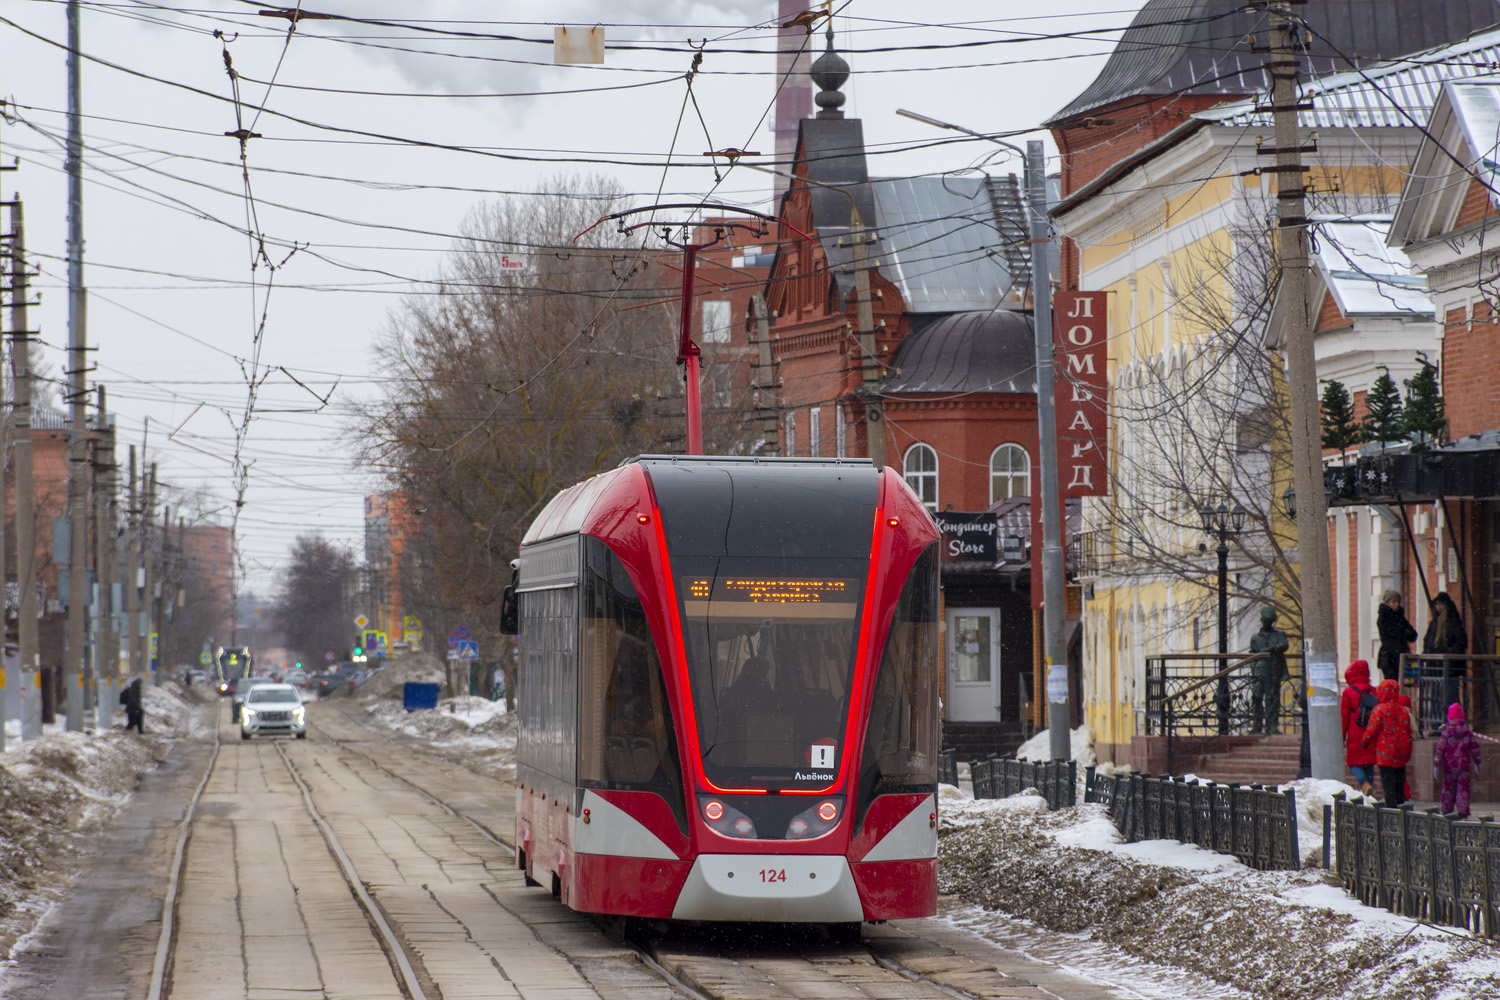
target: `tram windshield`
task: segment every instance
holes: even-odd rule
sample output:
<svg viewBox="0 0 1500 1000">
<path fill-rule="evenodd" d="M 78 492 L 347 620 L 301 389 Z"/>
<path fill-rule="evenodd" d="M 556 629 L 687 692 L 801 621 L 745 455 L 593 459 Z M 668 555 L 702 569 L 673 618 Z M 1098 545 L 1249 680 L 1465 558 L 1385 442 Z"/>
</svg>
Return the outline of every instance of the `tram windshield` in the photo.
<svg viewBox="0 0 1500 1000">
<path fill-rule="evenodd" d="M 873 527 L 876 474 L 870 467 L 693 467 L 651 468 L 675 579 L 700 749 L 706 777 L 720 788 L 822 788 L 836 777 L 844 757 L 850 693 Z"/>
</svg>

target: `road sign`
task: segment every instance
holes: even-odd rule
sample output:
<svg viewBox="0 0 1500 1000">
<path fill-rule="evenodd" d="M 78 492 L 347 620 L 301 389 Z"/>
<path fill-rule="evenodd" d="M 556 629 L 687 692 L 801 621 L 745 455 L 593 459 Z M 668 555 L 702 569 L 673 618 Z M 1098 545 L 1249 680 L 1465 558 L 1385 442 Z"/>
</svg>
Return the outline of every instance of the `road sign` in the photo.
<svg viewBox="0 0 1500 1000">
<path fill-rule="evenodd" d="M 458 649 L 461 642 L 472 642 L 473 638 L 472 631 L 466 626 L 459 626 L 452 631 L 448 637 L 447 643 L 450 649 Z"/>
<path fill-rule="evenodd" d="M 368 650 L 373 650 L 379 647 L 382 634 L 376 630 L 367 629 L 363 631 L 361 646 Z"/>
<path fill-rule="evenodd" d="M 479 657 L 477 641 L 470 639 L 460 639 L 455 644 L 450 655 L 452 659 L 465 660 L 477 660 Z"/>
<path fill-rule="evenodd" d="M 207 651 L 202 651 L 199 655 L 199 661 L 201 665 L 211 665 L 212 661 L 212 655 Z"/>
<path fill-rule="evenodd" d="M 336 660 L 336 654 L 332 651 L 326 651 L 325 654 L 325 661 L 332 662 Z"/>
<path fill-rule="evenodd" d="M 369 624 L 369 619 L 364 614 L 360 614 L 354 619 L 354 623 L 358 629 L 365 630 Z"/>
</svg>

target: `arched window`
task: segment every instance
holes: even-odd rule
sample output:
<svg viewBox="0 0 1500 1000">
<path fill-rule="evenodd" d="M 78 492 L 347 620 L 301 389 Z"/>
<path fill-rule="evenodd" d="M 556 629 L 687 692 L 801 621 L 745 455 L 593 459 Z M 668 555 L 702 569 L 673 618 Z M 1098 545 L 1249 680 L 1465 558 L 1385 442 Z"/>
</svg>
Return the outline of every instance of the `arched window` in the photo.
<svg viewBox="0 0 1500 1000">
<path fill-rule="evenodd" d="M 990 458 L 990 500 L 992 504 L 1000 500 L 1013 497 L 1029 496 L 1029 458 L 1024 448 L 1015 444 L 1003 444 L 995 449 Z"/>
<path fill-rule="evenodd" d="M 928 509 L 934 513 L 938 511 L 938 464 L 936 452 L 929 446 L 920 443 L 912 446 L 906 451 L 904 458 L 904 475 L 905 479 Z"/>
</svg>

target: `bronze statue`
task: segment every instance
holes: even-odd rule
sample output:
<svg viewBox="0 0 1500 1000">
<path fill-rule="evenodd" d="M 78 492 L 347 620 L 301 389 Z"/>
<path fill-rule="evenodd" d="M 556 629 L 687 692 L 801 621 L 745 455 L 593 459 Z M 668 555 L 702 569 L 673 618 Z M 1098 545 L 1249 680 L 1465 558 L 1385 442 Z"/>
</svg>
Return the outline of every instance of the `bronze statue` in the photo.
<svg viewBox="0 0 1500 1000">
<path fill-rule="evenodd" d="M 1281 684 L 1290 678 L 1286 657 L 1289 643 L 1286 633 L 1274 627 L 1276 613 L 1270 606 L 1260 608 L 1261 628 L 1251 639 L 1249 652 L 1266 654 L 1251 663 L 1252 733 L 1276 734 L 1278 730 Z"/>
</svg>

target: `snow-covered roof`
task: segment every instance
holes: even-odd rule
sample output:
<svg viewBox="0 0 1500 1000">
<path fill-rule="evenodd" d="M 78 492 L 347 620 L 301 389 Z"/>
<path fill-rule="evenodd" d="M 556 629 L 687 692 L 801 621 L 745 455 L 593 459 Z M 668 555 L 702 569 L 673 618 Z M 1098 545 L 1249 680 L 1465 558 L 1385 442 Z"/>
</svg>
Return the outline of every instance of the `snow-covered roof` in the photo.
<svg viewBox="0 0 1500 1000">
<path fill-rule="evenodd" d="M 1492 201 L 1496 199 L 1494 192 L 1500 185 L 1500 136 L 1500 77 L 1491 76 L 1487 78 L 1450 83 L 1448 89 L 1457 121 L 1475 157 L 1472 167 L 1480 180 L 1490 188 Z"/>
<path fill-rule="evenodd" d="M 1302 84 L 1299 101 L 1313 103 L 1313 107 L 1298 113 L 1303 128 L 1373 127 L 1413 127 L 1425 123 L 1446 81 L 1487 76 L 1500 70 L 1500 30 L 1479 33 L 1459 43 L 1434 48 L 1365 68 L 1319 77 Z M 1200 120 L 1240 127 L 1271 127 L 1274 121 L 1262 95 L 1249 99 L 1227 103 L 1194 114 Z"/>
<path fill-rule="evenodd" d="M 1434 316 L 1434 308 L 1423 276 L 1414 273 L 1409 261 L 1402 250 L 1385 245 L 1391 222 L 1388 216 L 1315 221 L 1310 229 L 1315 248 L 1314 257 L 1322 279 L 1342 314 L 1350 319 L 1359 316 Z"/>
</svg>

